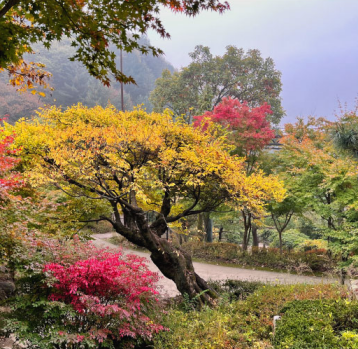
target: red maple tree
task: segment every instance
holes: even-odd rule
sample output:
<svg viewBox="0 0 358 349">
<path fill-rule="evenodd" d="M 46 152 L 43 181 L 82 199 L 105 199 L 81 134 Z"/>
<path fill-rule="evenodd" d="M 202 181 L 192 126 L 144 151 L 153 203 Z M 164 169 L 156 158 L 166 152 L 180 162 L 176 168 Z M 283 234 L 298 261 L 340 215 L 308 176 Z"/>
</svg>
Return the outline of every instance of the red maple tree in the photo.
<svg viewBox="0 0 358 349">
<path fill-rule="evenodd" d="M 3 136 L 4 130 L 0 128 L 0 198 L 3 197 L 8 196 L 10 190 L 15 189 L 22 185 L 22 182 L 19 174 L 11 171 L 19 161 L 19 159 L 15 158 L 14 155 L 17 151 L 17 149 L 11 149 L 11 145 L 13 144 L 14 140 L 14 135 Z M 4 119 L 0 119 L 0 123 L 1 121 Z"/>
<path fill-rule="evenodd" d="M 211 121 L 219 124 L 226 128 L 230 131 L 228 137 L 232 144 L 236 146 L 239 155 L 246 156 L 250 156 L 252 152 L 256 152 L 260 150 L 274 138 L 275 133 L 266 117 L 272 113 L 271 107 L 266 103 L 258 107 L 251 108 L 246 102 L 241 103 L 238 99 L 224 98 L 221 103 L 216 106 L 212 111 L 207 111 L 202 115 L 194 117 L 194 127 L 200 127 L 207 128 L 207 121 Z"/>
</svg>

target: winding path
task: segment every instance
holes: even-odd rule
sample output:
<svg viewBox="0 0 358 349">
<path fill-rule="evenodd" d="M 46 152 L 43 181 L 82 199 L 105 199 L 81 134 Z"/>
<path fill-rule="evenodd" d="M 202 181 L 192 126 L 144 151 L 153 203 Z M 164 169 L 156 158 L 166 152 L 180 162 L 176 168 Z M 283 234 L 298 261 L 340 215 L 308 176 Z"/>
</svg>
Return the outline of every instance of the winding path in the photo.
<svg viewBox="0 0 358 349">
<path fill-rule="evenodd" d="M 302 283 L 310 284 L 327 283 L 335 283 L 339 281 L 333 278 L 310 276 L 306 276 L 293 274 L 265 271 L 230 267 L 194 262 L 194 266 L 196 273 L 206 280 L 222 280 L 231 279 L 255 281 L 259 281 L 267 283 L 293 284 Z M 167 295 L 171 297 L 179 294 L 174 282 L 164 277 L 162 277 L 159 282 L 163 295 Z M 117 248 L 119 247 L 106 240 L 111 237 L 113 233 L 107 233 L 105 234 L 96 234 L 91 236 L 94 238 L 94 244 L 98 247 L 104 247 Z M 158 272 L 160 276 L 161 273 L 151 260 L 148 253 L 136 251 L 135 250 L 123 249 L 124 254 L 134 254 L 147 259 L 148 261 L 148 266 L 151 271 Z"/>
</svg>

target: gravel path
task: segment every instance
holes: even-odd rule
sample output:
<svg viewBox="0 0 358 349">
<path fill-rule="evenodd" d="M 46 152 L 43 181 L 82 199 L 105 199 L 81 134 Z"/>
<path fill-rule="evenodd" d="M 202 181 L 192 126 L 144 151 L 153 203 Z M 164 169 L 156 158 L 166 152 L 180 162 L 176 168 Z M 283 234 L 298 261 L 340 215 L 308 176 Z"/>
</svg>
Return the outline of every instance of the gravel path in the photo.
<svg viewBox="0 0 358 349">
<path fill-rule="evenodd" d="M 257 281 L 268 283 L 292 284 L 303 283 L 309 284 L 328 283 L 334 283 L 339 281 L 337 279 L 322 277 L 306 276 L 284 273 L 265 271 L 230 267 L 194 262 L 194 266 L 196 273 L 206 280 L 210 279 L 215 280 L 222 280 L 231 279 Z M 164 277 L 163 276 L 158 284 L 161 286 L 163 295 L 174 296 L 179 294 L 174 282 Z M 99 247 L 106 247 L 117 248 L 119 247 L 105 240 L 112 236 L 112 233 L 107 233 L 105 234 L 96 234 L 92 236 L 95 239 L 94 244 Z M 126 249 L 122 249 L 125 254 L 134 254 L 146 258 L 148 261 L 148 266 L 151 271 L 160 272 L 151 260 L 148 253 Z"/>
</svg>

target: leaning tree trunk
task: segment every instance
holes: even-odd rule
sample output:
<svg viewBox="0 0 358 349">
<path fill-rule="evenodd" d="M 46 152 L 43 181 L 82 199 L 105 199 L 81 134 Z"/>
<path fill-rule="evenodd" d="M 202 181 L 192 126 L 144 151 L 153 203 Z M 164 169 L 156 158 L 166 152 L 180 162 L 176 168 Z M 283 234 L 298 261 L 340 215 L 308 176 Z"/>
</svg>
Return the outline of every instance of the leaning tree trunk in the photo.
<svg viewBox="0 0 358 349">
<path fill-rule="evenodd" d="M 154 235 L 153 237 L 159 247 L 151 252 L 151 258 L 154 263 L 166 277 L 174 281 L 180 293 L 183 294 L 187 293 L 191 299 L 197 297 L 200 304 L 206 303 L 211 304 L 213 299 L 217 298 L 216 293 L 210 289 L 206 281 L 197 274 L 195 272 L 190 255 L 184 251 L 175 247 L 169 242 L 157 237 Z M 201 292 L 206 291 L 205 294 Z"/>
<path fill-rule="evenodd" d="M 213 300 L 217 298 L 217 293 L 210 289 L 205 280 L 195 273 L 192 261 L 190 255 L 180 248 L 175 247 L 171 242 L 161 237 L 164 224 L 166 228 L 165 220 L 154 222 L 150 227 L 143 214 L 136 214 L 134 218 L 137 226 L 136 229 L 125 227 L 118 219 L 112 223 L 116 231 L 121 235 L 125 237 L 131 242 L 142 247 L 146 248 L 151 252 L 150 256 L 153 262 L 166 277 L 173 280 L 181 294 L 188 294 L 191 299 L 196 298 L 200 306 L 203 304 L 213 304 Z"/>
</svg>

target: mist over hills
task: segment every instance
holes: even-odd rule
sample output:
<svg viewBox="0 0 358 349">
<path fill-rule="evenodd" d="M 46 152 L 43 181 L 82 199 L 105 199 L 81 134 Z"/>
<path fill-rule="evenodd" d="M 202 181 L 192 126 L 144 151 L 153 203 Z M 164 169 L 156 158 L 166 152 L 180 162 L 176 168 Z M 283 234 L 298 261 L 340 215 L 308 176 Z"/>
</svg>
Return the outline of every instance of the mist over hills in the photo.
<svg viewBox="0 0 358 349">
<path fill-rule="evenodd" d="M 27 60 L 44 63 L 47 70 L 53 74 L 50 83 L 54 91 L 46 91 L 46 98 L 41 98 L 28 92 L 20 94 L 16 92 L 14 87 L 6 85 L 8 78 L 6 74 L 0 74 L 0 117 L 6 116 L 8 121 L 12 123 L 22 117 L 30 117 L 36 109 L 45 105 L 55 105 L 64 108 L 79 103 L 91 107 L 97 105 L 106 106 L 109 102 L 119 109 L 121 109 L 120 84 L 114 81 L 110 88 L 103 86 L 101 82 L 90 76 L 86 69 L 78 62 L 73 62 L 68 59 L 74 54 L 74 49 L 70 45 L 70 39 L 54 43 L 50 50 L 37 45 L 33 46 L 36 54 L 26 57 Z M 154 88 L 155 81 L 161 74 L 164 69 L 174 72 L 174 67 L 162 57 L 154 57 L 150 54 L 144 55 L 137 51 L 131 53 L 123 52 L 123 70 L 124 74 L 133 76 L 137 84 L 129 84 L 124 86 L 124 109 L 130 109 L 134 106 L 141 104 L 149 111 L 153 110 L 148 98 L 150 93 Z M 142 37 L 141 43 L 150 45 L 149 39 Z M 117 54 L 119 66 L 119 50 L 113 50 Z"/>
</svg>

